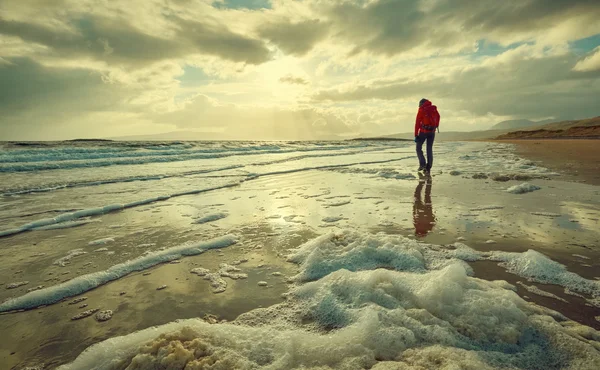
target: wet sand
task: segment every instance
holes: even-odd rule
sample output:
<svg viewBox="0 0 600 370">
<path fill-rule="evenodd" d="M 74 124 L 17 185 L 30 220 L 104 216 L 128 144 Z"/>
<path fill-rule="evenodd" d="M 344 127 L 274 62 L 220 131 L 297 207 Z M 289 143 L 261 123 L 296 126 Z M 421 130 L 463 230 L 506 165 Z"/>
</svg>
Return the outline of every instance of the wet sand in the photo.
<svg viewBox="0 0 600 370">
<path fill-rule="evenodd" d="M 586 139 L 532 139 L 530 140 L 503 140 L 499 142 L 515 144 L 516 153 L 520 156 L 539 162 L 544 166 L 562 174 L 565 179 L 585 182 L 596 186 L 600 186 L 600 140 Z"/>
<path fill-rule="evenodd" d="M 447 245 L 460 240 L 475 250 L 521 252 L 534 249 L 563 264 L 570 270 L 587 279 L 600 278 L 600 188 L 586 183 L 569 182 L 557 179 L 531 181 L 543 189 L 528 194 L 516 195 L 504 191 L 521 181 L 501 182 L 447 174 L 455 167 L 441 156 L 429 183 L 417 180 L 375 179 L 369 174 L 317 171 L 287 174 L 248 181 L 235 188 L 219 190 L 204 196 L 187 196 L 168 200 L 135 210 L 112 213 L 102 216 L 103 228 L 90 224 L 71 229 L 26 232 L 3 240 L 6 248 L 0 248 L 0 257 L 11 269 L 0 269 L 0 281 L 6 283 L 28 279 L 30 284 L 14 290 L 0 289 L 0 300 L 22 294 L 29 288 L 44 283 L 44 278 L 57 277 L 68 281 L 68 270 L 72 275 L 103 270 L 115 264 L 119 255 L 138 256 L 142 244 L 153 244 L 152 251 L 190 241 L 205 240 L 228 233 L 243 234 L 242 242 L 222 250 L 184 258 L 177 264 L 161 264 L 141 273 L 134 273 L 85 293 L 90 308 L 112 309 L 116 315 L 109 321 L 100 323 L 91 318 L 70 322 L 71 317 L 80 311 L 67 301 L 23 312 L 0 315 L 0 330 L 9 333 L 0 339 L 0 363 L 9 367 L 44 363 L 51 366 L 71 361 L 87 347 L 104 339 L 181 319 L 213 314 L 222 319 L 232 320 L 242 313 L 282 301 L 281 295 L 289 289 L 287 278 L 297 273 L 297 266 L 286 261 L 288 251 L 328 231 L 344 229 L 402 235 L 432 244 Z M 534 294 L 517 285 L 517 293 L 529 300 L 553 309 L 583 324 L 599 328 L 600 308 L 589 306 L 585 299 L 565 294 L 563 287 L 532 283 L 507 272 L 495 262 L 480 261 L 472 264 L 476 277 L 488 280 L 503 279 L 515 284 L 519 281 L 557 295 L 570 303 Z M 208 282 L 189 272 L 194 267 L 204 267 L 214 271 L 222 261 L 228 263 L 241 258 L 249 260 L 239 266 L 248 279 L 228 281 L 227 291 L 217 294 L 212 293 Z M 212 223 L 194 224 L 190 215 L 228 211 L 230 216 Z M 66 268 L 52 263 L 75 247 L 85 247 L 88 254 L 74 258 Z M 114 255 L 96 251 L 87 242 L 112 236 L 116 240 L 107 246 Z M 47 256 L 32 258 L 41 249 L 47 252 Z M 268 287 L 258 287 L 258 281 L 268 281 Z M 163 284 L 169 287 L 159 291 L 155 289 Z"/>
<path fill-rule="evenodd" d="M 478 261 L 469 263 L 474 272 L 474 276 L 486 280 L 503 280 L 515 286 L 517 294 L 527 301 L 546 307 L 561 313 L 570 319 L 600 331 L 600 323 L 595 317 L 599 315 L 600 311 L 598 308 L 587 304 L 586 300 L 577 296 L 565 293 L 564 288 L 556 285 L 533 283 L 516 275 L 510 273 L 493 261 Z M 527 290 L 524 286 L 534 286 L 543 291 L 553 294 L 558 297 L 563 299 L 564 301 L 553 297 L 543 296 Z M 570 271 L 578 273 L 582 271 L 581 266 L 577 269 L 569 269 Z"/>
</svg>

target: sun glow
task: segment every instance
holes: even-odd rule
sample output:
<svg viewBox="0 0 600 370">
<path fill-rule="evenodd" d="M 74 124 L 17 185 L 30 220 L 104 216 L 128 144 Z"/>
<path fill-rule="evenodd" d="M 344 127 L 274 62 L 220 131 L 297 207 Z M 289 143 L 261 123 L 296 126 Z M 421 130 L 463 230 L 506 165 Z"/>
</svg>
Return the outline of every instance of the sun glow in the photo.
<svg viewBox="0 0 600 370">
<path fill-rule="evenodd" d="M 292 56 L 281 56 L 258 67 L 256 71 L 255 83 L 263 85 L 264 91 L 268 91 L 271 99 L 279 103 L 292 103 L 297 101 L 299 97 L 305 93 L 306 87 L 310 85 L 309 75 L 302 66 L 300 59 Z"/>
</svg>

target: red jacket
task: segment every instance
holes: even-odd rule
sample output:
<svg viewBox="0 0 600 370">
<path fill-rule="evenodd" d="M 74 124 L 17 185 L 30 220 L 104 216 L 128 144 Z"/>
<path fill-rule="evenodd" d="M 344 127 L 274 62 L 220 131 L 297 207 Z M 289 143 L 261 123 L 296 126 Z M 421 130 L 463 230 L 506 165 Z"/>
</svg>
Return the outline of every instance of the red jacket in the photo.
<svg viewBox="0 0 600 370">
<path fill-rule="evenodd" d="M 425 107 L 429 107 L 433 104 L 428 100 L 424 102 L 424 103 L 419 109 L 416 117 L 414 134 L 415 137 L 419 135 L 419 131 L 420 132 L 426 133 L 435 132 L 435 130 L 426 130 L 421 127 L 421 126 L 423 119 L 424 111 Z"/>
</svg>

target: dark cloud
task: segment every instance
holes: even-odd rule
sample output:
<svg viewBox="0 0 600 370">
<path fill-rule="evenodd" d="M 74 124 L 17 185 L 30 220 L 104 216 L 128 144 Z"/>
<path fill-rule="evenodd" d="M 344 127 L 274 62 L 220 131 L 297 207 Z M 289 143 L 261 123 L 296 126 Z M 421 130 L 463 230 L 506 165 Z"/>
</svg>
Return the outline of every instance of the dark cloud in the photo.
<svg viewBox="0 0 600 370">
<path fill-rule="evenodd" d="M 527 0 L 510 2 L 506 1 L 502 2 L 489 0 L 484 1 L 478 0 L 445 0 L 439 2 L 434 10 L 446 14 L 455 14 L 456 19 L 466 30 L 479 29 L 485 32 L 499 31 L 509 33 L 545 29 L 551 29 L 557 21 L 564 20 L 570 17 L 584 15 L 588 13 L 596 14 L 600 13 L 600 4 L 595 0 Z"/>
<path fill-rule="evenodd" d="M 296 77 L 292 75 L 287 75 L 285 76 L 280 78 L 279 81 L 285 83 L 291 84 L 304 85 L 309 83 L 309 81 L 301 77 Z"/>
<path fill-rule="evenodd" d="M 189 41 L 194 46 L 193 50 L 203 53 L 218 56 L 225 59 L 237 62 L 245 62 L 251 64 L 261 64 L 271 59 L 270 52 L 262 40 L 255 39 L 231 32 L 225 25 L 210 25 L 195 21 L 188 21 L 180 19 L 176 22 L 180 28 L 177 39 Z"/>
<path fill-rule="evenodd" d="M 261 37 L 269 40 L 280 48 L 284 53 L 293 55 L 302 56 L 309 52 L 316 44 L 327 36 L 328 30 L 328 25 L 315 19 L 295 23 L 289 20 L 280 21 L 264 24 L 257 30 Z"/>
<path fill-rule="evenodd" d="M 100 75 L 84 69 L 60 68 L 51 68 L 42 66 L 27 58 L 9 59 L 10 64 L 0 65 L 0 138 L 34 138 L 38 140 L 61 137 L 69 137 L 76 129 L 80 135 L 90 130 L 102 131 L 97 128 L 103 126 L 108 122 L 97 122 L 98 127 L 87 127 L 81 123 L 76 127 L 68 126 L 70 122 L 78 122 L 83 116 L 95 112 L 128 111 L 127 102 L 130 91 L 103 82 Z"/>
<path fill-rule="evenodd" d="M 83 69 L 51 68 L 42 66 L 27 58 L 9 59 L 10 64 L 0 66 L 0 115 L 5 117 L 15 112 L 30 110 L 42 110 L 47 113 L 58 110 L 73 111 L 73 107 L 78 107 L 77 112 L 84 110 L 96 110 L 113 109 L 117 107 L 116 103 L 123 96 L 117 96 L 111 87 L 103 82 L 100 74 Z"/>
<path fill-rule="evenodd" d="M 220 0 L 215 0 L 212 5 L 217 8 L 240 9 L 260 9 L 271 8 L 270 0 Z"/>
<path fill-rule="evenodd" d="M 600 2 L 596 0 L 534 0 L 512 1 L 482 0 L 446 0 L 422 2 L 414 0 L 380 0 L 365 4 L 361 2 L 334 1 L 328 6 L 321 8 L 323 3 L 319 3 L 319 8 L 331 21 L 331 33 L 348 45 L 353 46 L 353 54 L 365 51 L 385 55 L 394 55 L 420 48 L 421 52 L 435 53 L 439 50 L 449 50 L 455 53 L 457 47 L 470 47 L 480 39 L 516 37 L 523 42 L 531 38 L 530 32 L 540 33 L 552 30 L 559 24 L 579 16 L 583 23 L 581 33 L 585 28 L 589 32 L 600 16 Z M 595 32 L 600 32 L 600 28 L 597 24 Z"/>
<path fill-rule="evenodd" d="M 224 25 L 207 24 L 197 21 L 189 21 L 174 17 L 172 25 L 175 31 L 175 37 L 163 38 L 147 34 L 121 19 L 98 16 L 87 15 L 68 20 L 70 30 L 60 29 L 28 22 L 17 21 L 0 18 L 0 34 L 15 36 L 27 42 L 45 45 L 62 58 L 82 56 L 113 63 L 126 64 L 145 64 L 172 58 L 179 58 L 196 54 L 212 55 L 227 60 L 252 64 L 259 64 L 270 60 L 270 52 L 263 41 L 232 32 Z"/>
<path fill-rule="evenodd" d="M 568 119 L 589 117 L 600 115 L 600 107 L 594 102 L 599 92 L 597 83 L 600 82 L 600 73 L 583 73 L 571 70 L 577 61 L 577 57 L 571 54 L 549 57 L 542 58 L 523 58 L 503 63 L 466 68 L 448 76 L 419 81 L 406 79 L 377 81 L 366 85 L 360 85 L 345 91 L 332 89 L 319 91 L 312 96 L 314 101 L 329 101 L 338 102 L 376 99 L 381 100 L 410 99 L 418 100 L 421 96 L 427 96 L 435 100 L 443 99 L 451 110 L 465 110 L 477 115 L 517 116 L 524 118 L 536 118 L 542 116 L 551 116 Z"/>
</svg>

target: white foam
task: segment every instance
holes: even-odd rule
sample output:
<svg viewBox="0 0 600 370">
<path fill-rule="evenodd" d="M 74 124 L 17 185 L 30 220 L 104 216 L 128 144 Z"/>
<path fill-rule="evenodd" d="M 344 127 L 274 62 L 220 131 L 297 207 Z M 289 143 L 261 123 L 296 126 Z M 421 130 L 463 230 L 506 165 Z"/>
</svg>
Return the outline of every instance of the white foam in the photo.
<svg viewBox="0 0 600 370">
<path fill-rule="evenodd" d="M 513 186 L 508 188 L 506 191 L 509 193 L 516 194 L 522 194 L 535 191 L 541 189 L 541 187 L 531 184 L 527 183 L 521 183 L 523 184 Z"/>
<path fill-rule="evenodd" d="M 90 316 L 99 311 L 101 309 L 97 308 L 93 308 L 95 309 L 90 309 L 82 312 L 72 317 L 71 320 L 76 321 L 74 320 L 79 320 Z"/>
<path fill-rule="evenodd" d="M 190 272 L 199 276 L 205 276 L 211 271 L 205 268 L 195 268 L 191 270 L 190 271 Z"/>
<path fill-rule="evenodd" d="M 490 205 L 492 206 L 484 206 L 470 209 L 470 211 L 478 211 L 495 210 L 499 210 L 504 208 L 504 206 Z"/>
<path fill-rule="evenodd" d="M 529 286 L 521 282 L 516 282 L 528 291 L 534 294 L 536 294 L 542 296 L 551 298 L 562 301 L 562 302 L 569 303 L 568 301 L 552 293 L 543 290 L 533 285 Z"/>
<path fill-rule="evenodd" d="M 296 281 L 302 282 L 288 292 L 286 302 L 266 309 L 257 309 L 239 316 L 235 323 L 209 324 L 199 319 L 183 320 L 104 341 L 89 348 L 63 370 L 125 368 L 183 368 L 210 364 L 212 369 L 363 369 L 458 369 L 531 368 L 592 369 L 600 360 L 593 338 L 600 339 L 600 333 L 578 325 L 560 325 L 554 319 L 565 320 L 561 315 L 528 303 L 519 297 L 506 282 L 490 282 L 469 277 L 469 272 L 458 258 L 473 259 L 483 258 L 479 253 L 457 242 L 452 249 L 419 243 L 402 237 L 382 234 L 373 235 L 354 232 L 342 232 L 323 235 L 297 248 L 288 258 L 301 266 Z"/>
<path fill-rule="evenodd" d="M 0 237 L 12 235 L 61 223 L 73 221 L 85 217 L 96 216 L 129 208 L 132 208 L 157 202 L 167 200 L 173 197 L 198 194 L 240 185 L 237 182 L 214 187 L 190 190 L 183 192 L 143 199 L 125 204 L 114 204 L 72 212 L 64 213 L 56 217 L 37 220 L 13 229 L 0 231 Z"/>
<path fill-rule="evenodd" d="M 260 177 L 276 175 L 284 174 L 288 174 L 313 170 L 331 170 L 354 166 L 358 165 L 379 164 L 394 162 L 414 158 L 411 156 L 403 157 L 383 160 L 375 161 L 356 162 L 350 163 L 339 164 L 331 165 L 313 166 L 305 167 L 283 170 L 261 173 L 251 173 L 247 174 L 247 179 L 252 180 Z"/>
<path fill-rule="evenodd" d="M 337 172 L 341 173 L 354 174 L 368 174 L 388 179 L 395 179 L 400 180 L 411 179 L 415 179 L 414 175 L 410 173 L 402 173 L 393 168 L 372 168 L 350 167 L 333 167 L 325 169 Z"/>
<path fill-rule="evenodd" d="M 167 195 L 163 195 L 165 196 L 160 196 L 144 199 L 137 201 L 131 202 L 126 204 L 121 208 L 131 208 L 149 204 L 170 199 L 171 196 Z"/>
<path fill-rule="evenodd" d="M 115 241 L 113 237 L 105 237 L 107 238 L 103 238 L 91 241 L 87 244 L 90 246 L 101 245 L 105 245 L 111 243 L 112 243 Z"/>
<path fill-rule="evenodd" d="M 322 220 L 322 222 L 330 223 L 334 223 L 344 219 L 344 217 L 338 216 L 331 216 L 329 217 L 324 217 Z"/>
<path fill-rule="evenodd" d="M 76 227 L 86 225 L 91 223 L 100 222 L 100 220 L 83 220 L 79 221 L 73 221 L 50 225 L 35 228 L 32 230 L 39 230 L 37 231 L 47 230 L 62 229 Z"/>
<path fill-rule="evenodd" d="M 350 145 L 316 146 L 312 147 L 308 145 L 285 148 L 278 146 L 271 146 L 267 147 L 255 146 L 228 148 L 198 148 L 162 151 L 128 150 L 119 149 L 108 151 L 99 151 L 94 148 L 90 148 L 86 151 L 73 152 L 66 148 L 56 148 L 36 153 L 20 150 L 14 150 L 4 154 L 0 153 L 0 172 L 14 172 L 101 167 L 120 165 L 136 165 L 154 163 L 164 163 L 180 161 L 221 158 L 265 154 L 324 151 L 338 151 L 346 149 L 360 149 L 364 152 L 365 144 Z M 306 156 L 310 157 L 329 156 L 331 154 L 324 153 Z M 359 152 L 346 152 L 339 155 L 355 154 Z M 295 160 L 293 156 L 282 161 Z M 200 173 L 208 171 L 197 171 Z"/>
<path fill-rule="evenodd" d="M 29 283 L 29 281 L 18 281 L 20 282 L 16 282 L 10 283 L 6 285 L 6 289 L 15 289 L 24 285 L 30 284 Z"/>
<path fill-rule="evenodd" d="M 289 304 L 242 314 L 238 324 L 209 324 L 200 319 L 182 320 L 158 327 L 153 327 L 122 337 L 112 338 L 92 346 L 70 364 L 62 366 L 62 370 L 123 368 L 130 364 L 132 368 L 191 368 L 195 365 L 210 364 L 212 369 L 364 369 L 444 369 L 545 368 L 582 369 L 591 367 L 600 357 L 596 349 L 571 330 L 561 326 L 510 291 L 488 282 L 468 277 L 459 265 L 451 265 L 442 270 L 419 274 L 382 270 L 354 272 L 340 270 L 319 281 L 307 284 L 291 291 Z M 306 331 L 297 324 L 281 325 L 278 317 L 284 313 L 292 320 L 311 320 L 326 331 Z M 254 322 L 255 328 L 245 325 Z"/>
<path fill-rule="evenodd" d="M 384 149 L 380 148 L 373 149 L 369 149 L 367 150 L 363 149 L 359 151 L 353 150 L 355 151 L 349 151 L 338 153 L 328 153 L 312 154 L 289 157 L 277 160 L 273 160 L 259 163 L 255 163 L 254 165 L 269 165 L 283 163 L 305 159 L 310 158 L 318 158 L 329 157 L 344 156 L 362 154 L 369 152 L 373 152 L 377 151 L 386 150 L 387 148 Z"/>
<path fill-rule="evenodd" d="M 228 214 L 221 212 L 219 213 L 210 214 L 195 220 L 193 223 L 198 224 L 202 224 L 212 222 L 228 217 Z"/>
<path fill-rule="evenodd" d="M 401 173 L 395 170 L 392 170 L 388 169 L 386 170 L 378 171 L 377 176 L 389 179 L 403 180 L 410 179 L 414 179 L 416 178 L 413 174 L 409 173 Z"/>
<path fill-rule="evenodd" d="M 8 300 L 0 304 L 0 312 L 34 308 L 44 305 L 55 303 L 65 298 L 81 294 L 103 284 L 120 278 L 134 271 L 141 271 L 161 263 L 168 262 L 186 256 L 196 255 L 210 249 L 223 248 L 236 243 L 236 239 L 232 234 L 209 241 L 182 245 L 154 252 L 149 253 L 141 257 L 113 266 L 106 270 L 80 276 L 60 284 L 26 294 L 22 296 Z"/>
<path fill-rule="evenodd" d="M 110 320 L 113 316 L 113 311 L 111 310 L 103 310 L 105 311 L 101 311 L 97 312 L 95 317 L 97 321 L 102 322 Z"/>
<path fill-rule="evenodd" d="M 62 267 L 64 267 L 68 264 L 69 264 L 71 259 L 78 256 L 83 255 L 88 253 L 83 250 L 84 249 L 76 249 L 69 251 L 67 255 L 63 257 L 54 261 L 53 264 L 58 265 Z"/>
<path fill-rule="evenodd" d="M 223 263 L 219 264 L 219 270 L 215 273 L 210 273 L 210 270 L 203 268 L 195 268 L 189 271 L 199 276 L 203 277 L 204 280 L 208 280 L 212 289 L 213 293 L 221 293 L 225 291 L 228 285 L 226 281 L 223 278 L 227 277 L 233 280 L 245 279 L 249 276 L 245 273 L 241 273 L 241 269 L 231 265 Z M 240 263 L 242 261 L 237 261 Z"/>
<path fill-rule="evenodd" d="M 351 202 L 350 200 L 346 200 L 344 201 L 334 202 L 323 205 L 326 207 L 337 207 L 349 204 L 351 204 Z"/>
<path fill-rule="evenodd" d="M 153 247 L 157 244 L 155 243 L 144 243 L 142 244 L 136 245 L 135 248 L 148 248 Z"/>
<path fill-rule="evenodd" d="M 329 233 L 303 245 L 288 256 L 288 261 L 301 264 L 301 273 L 294 278 L 299 281 L 310 281 L 318 279 L 342 268 L 352 271 L 365 270 L 370 270 L 378 268 L 393 268 L 399 270 L 424 271 L 425 267 L 425 261 L 421 249 L 417 243 L 404 238 L 363 235 L 343 232 L 345 233 Z"/>
<path fill-rule="evenodd" d="M 532 215 L 534 215 L 546 217 L 553 218 L 562 216 L 561 215 L 561 214 L 549 212 L 531 212 Z"/>
<path fill-rule="evenodd" d="M 179 173 L 171 175 L 166 174 L 146 176 L 139 176 L 120 178 L 115 178 L 97 181 L 77 182 L 73 182 L 56 186 L 23 189 L 8 191 L 1 195 L 8 196 L 47 192 L 69 188 L 74 188 L 87 187 L 120 183 L 126 183 L 140 181 L 156 181 L 175 177 L 196 175 L 229 170 L 234 169 L 243 168 L 245 165 L 230 165 L 232 166 L 192 171 L 188 171 L 184 173 Z"/>
<path fill-rule="evenodd" d="M 489 259 L 496 261 L 501 261 L 501 266 L 505 267 L 510 272 L 535 282 L 560 285 L 576 292 L 590 295 L 594 297 L 600 297 L 600 281 L 588 280 L 572 272 L 568 271 L 564 265 L 550 259 L 544 255 L 534 250 L 529 250 L 523 253 L 507 252 L 492 252 Z"/>
<path fill-rule="evenodd" d="M 53 218 L 40 219 L 21 226 L 21 227 L 4 231 L 0 231 L 0 237 L 7 236 L 31 230 L 45 227 L 65 222 L 73 221 L 80 218 L 88 217 L 98 215 L 123 209 L 125 205 L 119 204 L 106 205 L 107 206 L 88 209 L 65 213 L 62 214 Z"/>
<path fill-rule="evenodd" d="M 475 178 L 487 178 L 490 176 L 497 181 L 499 177 L 508 177 L 515 180 L 526 180 L 532 178 L 543 178 L 551 176 L 559 175 L 528 160 L 516 156 L 513 152 L 513 147 L 509 145 L 497 144 L 472 143 L 468 145 L 468 154 L 463 156 L 461 151 L 452 151 L 447 154 L 444 159 L 447 158 L 453 167 L 453 172 L 460 174 L 475 174 Z"/>
<path fill-rule="evenodd" d="M 583 259 L 589 259 L 591 258 L 583 255 L 576 254 L 572 254 L 572 256 L 577 257 Z"/>
</svg>

